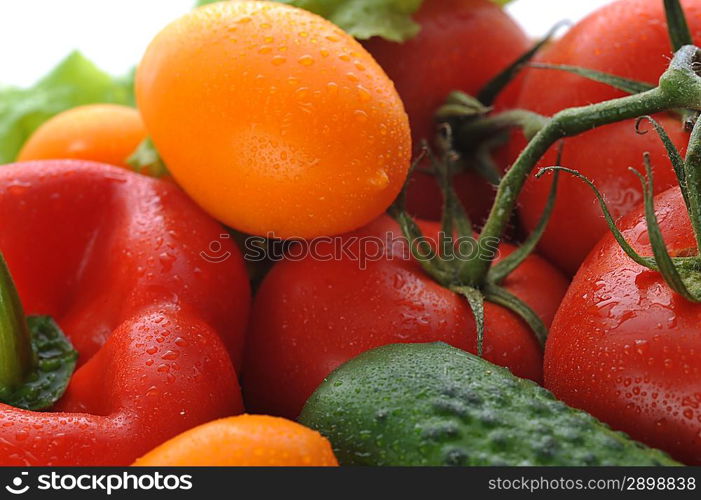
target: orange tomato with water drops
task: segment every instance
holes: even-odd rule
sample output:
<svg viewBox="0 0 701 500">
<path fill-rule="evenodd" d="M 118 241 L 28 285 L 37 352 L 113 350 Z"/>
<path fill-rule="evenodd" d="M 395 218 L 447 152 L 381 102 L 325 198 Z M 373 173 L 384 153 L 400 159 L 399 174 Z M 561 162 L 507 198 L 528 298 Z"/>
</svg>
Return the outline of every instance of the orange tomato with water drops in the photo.
<svg viewBox="0 0 701 500">
<path fill-rule="evenodd" d="M 18 156 L 18 161 L 58 159 L 79 159 L 100 162 L 118 166 L 127 167 L 126 160 L 146 137 L 146 132 L 138 111 L 130 107 L 112 104 L 91 104 L 70 109 L 55 116 L 40 126 L 24 145 Z"/>
<path fill-rule="evenodd" d="M 333 24 L 309 12 L 282 4 L 262 1 L 219 2 L 196 9 L 165 28 L 152 42 L 138 68 L 136 82 L 137 100 L 149 133 L 176 181 L 210 214 L 233 228 L 249 233 L 304 238 L 342 233 L 364 225 L 384 211 L 399 193 L 407 174 L 411 153 L 411 141 L 407 115 L 391 80 L 358 42 Z"/>
<path fill-rule="evenodd" d="M 156 448 L 135 462 L 135 466 L 333 466 L 338 465 L 329 441 L 317 432 L 292 421 L 281 418 L 261 415 L 241 415 L 214 421 L 194 428 L 179 435 Z"/>
</svg>

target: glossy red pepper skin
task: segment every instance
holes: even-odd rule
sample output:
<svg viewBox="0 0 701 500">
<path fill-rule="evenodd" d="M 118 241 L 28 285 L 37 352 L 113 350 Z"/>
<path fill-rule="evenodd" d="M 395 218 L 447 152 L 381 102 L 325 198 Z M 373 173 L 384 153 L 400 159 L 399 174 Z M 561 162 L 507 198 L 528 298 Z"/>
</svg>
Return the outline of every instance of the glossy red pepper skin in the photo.
<svg viewBox="0 0 701 500">
<path fill-rule="evenodd" d="M 216 418 L 243 412 L 235 365 L 240 358 L 250 302 L 249 283 L 240 253 L 231 241 L 221 237 L 222 227 L 203 212 L 173 184 L 106 165 L 79 161 L 46 161 L 2 166 L 0 170 L 0 249 L 5 256 L 27 313 L 53 315 L 80 354 L 78 367 L 63 398 L 48 412 L 37 413 L 0 405 L 0 465 L 126 465 L 156 445 L 185 430 Z M 204 259 L 200 252 L 210 251 L 213 240 L 222 247 L 216 259 Z"/>
</svg>

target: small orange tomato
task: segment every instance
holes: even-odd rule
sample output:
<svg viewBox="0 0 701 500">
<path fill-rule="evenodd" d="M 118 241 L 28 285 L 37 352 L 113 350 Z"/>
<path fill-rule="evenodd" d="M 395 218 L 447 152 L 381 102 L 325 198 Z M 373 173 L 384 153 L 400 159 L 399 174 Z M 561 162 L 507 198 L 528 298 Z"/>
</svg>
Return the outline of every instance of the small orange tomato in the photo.
<svg viewBox="0 0 701 500">
<path fill-rule="evenodd" d="M 60 113 L 40 126 L 25 144 L 18 156 L 17 161 L 53 159 L 77 159 L 90 160 L 118 166 L 127 167 L 126 160 L 146 137 L 146 132 L 138 110 L 126 106 L 110 104 L 93 104 L 77 107 Z"/>
<path fill-rule="evenodd" d="M 174 178 L 209 213 L 226 224 L 246 233 L 305 238 L 346 232 L 372 221 L 390 205 L 404 184 L 410 160 L 411 142 L 407 115 L 391 80 L 361 45 L 335 25 L 310 12 L 279 3 L 260 1 L 234 1 L 210 4 L 190 12 L 164 29 L 152 42 L 138 68 L 136 80 L 137 99 L 146 127 Z"/>
<path fill-rule="evenodd" d="M 257 415 L 239 415 L 210 422 L 185 432 L 159 446 L 135 462 L 134 466 L 338 466 L 329 441 L 316 432 L 292 421 L 276 417 Z"/>
</svg>

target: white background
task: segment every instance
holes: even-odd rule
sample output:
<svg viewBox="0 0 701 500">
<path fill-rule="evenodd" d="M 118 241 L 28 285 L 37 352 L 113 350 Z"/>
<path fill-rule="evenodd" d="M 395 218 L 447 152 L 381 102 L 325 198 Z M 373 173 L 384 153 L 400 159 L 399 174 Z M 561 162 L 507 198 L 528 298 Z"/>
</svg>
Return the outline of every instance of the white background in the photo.
<svg viewBox="0 0 701 500">
<path fill-rule="evenodd" d="M 151 38 L 165 25 L 192 7 L 196 0 L 0 0 L 0 84 L 29 85 L 47 72 L 73 49 L 78 49 L 104 69 L 114 74 L 122 74 L 137 63 Z M 611 0 L 517 0 L 507 8 L 533 37 L 541 36 L 560 19 L 575 21 Z"/>
</svg>

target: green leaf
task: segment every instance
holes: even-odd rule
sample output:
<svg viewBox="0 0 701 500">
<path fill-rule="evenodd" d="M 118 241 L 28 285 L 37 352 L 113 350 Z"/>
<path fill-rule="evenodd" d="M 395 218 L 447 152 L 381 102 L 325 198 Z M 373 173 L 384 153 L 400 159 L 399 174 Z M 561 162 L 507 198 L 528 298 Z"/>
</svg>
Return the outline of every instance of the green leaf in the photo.
<svg viewBox="0 0 701 500">
<path fill-rule="evenodd" d="M 420 26 L 412 20 L 412 16 L 422 4 L 424 0 L 274 0 L 276 1 L 301 8 L 317 14 L 329 20 L 354 37 L 363 40 L 378 36 L 390 41 L 402 42 L 411 38 L 419 32 Z M 211 0 L 198 0 L 197 7 L 214 2 Z"/>
<path fill-rule="evenodd" d="M 58 113 L 77 106 L 94 103 L 110 103 L 133 105 L 133 74 L 123 78 L 115 78 L 102 71 L 78 52 L 73 52 L 46 76 L 31 88 L 23 89 L 11 87 L 0 87 L 0 164 L 14 161 L 17 154 L 28 137 L 44 122 Z"/>
<path fill-rule="evenodd" d="M 141 142 L 137 149 L 127 160 L 128 165 L 136 172 L 155 177 L 161 177 L 168 174 L 168 170 L 153 142 L 148 136 L 146 139 Z"/>
<path fill-rule="evenodd" d="M 32 346 L 36 357 L 34 369 L 20 387 L 15 390 L 2 402 L 15 407 L 34 411 L 50 408 L 65 392 L 76 365 L 78 355 L 67 338 L 52 318 L 45 316 L 28 316 L 27 321 L 31 335 Z"/>
</svg>

